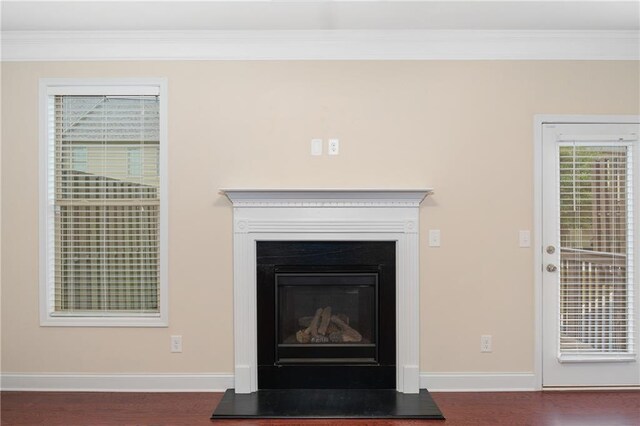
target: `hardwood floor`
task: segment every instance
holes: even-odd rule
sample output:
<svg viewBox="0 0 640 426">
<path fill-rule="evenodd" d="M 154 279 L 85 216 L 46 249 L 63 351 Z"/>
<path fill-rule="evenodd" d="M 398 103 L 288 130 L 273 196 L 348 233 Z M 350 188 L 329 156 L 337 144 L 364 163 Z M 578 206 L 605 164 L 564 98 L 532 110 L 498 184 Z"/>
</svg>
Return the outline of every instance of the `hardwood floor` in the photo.
<svg viewBox="0 0 640 426">
<path fill-rule="evenodd" d="M 447 421 L 375 420 L 308 420 L 286 419 L 281 420 L 211 421 L 209 417 L 223 393 L 99 393 L 73 392 L 1 392 L 1 422 L 2 426 L 23 425 L 50 425 L 55 426 L 94 425 L 98 426 L 125 425 L 209 425 L 232 426 L 246 425 L 363 426 L 437 425 L 448 426 L 470 425 L 595 426 L 640 426 L 640 391 L 615 391 L 581 392 L 561 392 L 431 393 L 434 399 L 446 417 Z"/>
</svg>

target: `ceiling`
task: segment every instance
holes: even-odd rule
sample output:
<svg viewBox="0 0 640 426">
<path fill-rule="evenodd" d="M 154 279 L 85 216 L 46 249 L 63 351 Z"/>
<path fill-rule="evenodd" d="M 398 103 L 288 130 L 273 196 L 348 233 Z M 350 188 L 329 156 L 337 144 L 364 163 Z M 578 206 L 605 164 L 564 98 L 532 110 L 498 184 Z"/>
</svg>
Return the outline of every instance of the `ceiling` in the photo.
<svg viewBox="0 0 640 426">
<path fill-rule="evenodd" d="M 2 31 L 120 31 L 143 30 L 149 31 L 186 30 L 242 31 L 255 30 L 522 30 L 640 30 L 640 1 L 419 1 L 399 1 L 335 0 L 315 1 L 309 0 L 287 1 L 272 0 L 254 1 L 237 0 L 192 2 L 188 1 L 47 1 L 3 0 L 1 18 Z"/>
</svg>

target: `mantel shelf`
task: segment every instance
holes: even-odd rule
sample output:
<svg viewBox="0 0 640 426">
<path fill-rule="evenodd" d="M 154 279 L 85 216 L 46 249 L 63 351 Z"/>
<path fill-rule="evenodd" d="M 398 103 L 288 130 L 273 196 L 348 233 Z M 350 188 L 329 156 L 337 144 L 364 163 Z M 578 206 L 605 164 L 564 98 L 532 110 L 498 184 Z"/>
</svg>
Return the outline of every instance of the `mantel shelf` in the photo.
<svg viewBox="0 0 640 426">
<path fill-rule="evenodd" d="M 222 189 L 221 193 L 227 196 L 235 207 L 352 207 L 356 206 L 381 207 L 401 207 L 418 206 L 429 195 L 433 193 L 432 188 L 420 188 L 418 189 Z"/>
</svg>

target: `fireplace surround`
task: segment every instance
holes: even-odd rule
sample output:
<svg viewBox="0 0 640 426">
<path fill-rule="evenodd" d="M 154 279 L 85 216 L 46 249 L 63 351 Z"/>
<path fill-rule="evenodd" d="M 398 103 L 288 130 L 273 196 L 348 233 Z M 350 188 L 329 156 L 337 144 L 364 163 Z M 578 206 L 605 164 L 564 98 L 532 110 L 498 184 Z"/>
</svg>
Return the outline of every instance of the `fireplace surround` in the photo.
<svg viewBox="0 0 640 426">
<path fill-rule="evenodd" d="M 396 389 L 395 268 L 395 243 L 391 241 L 257 241 L 257 293 L 258 381 L 259 389 Z"/>
<path fill-rule="evenodd" d="M 264 387 L 258 378 L 259 365 L 258 360 L 258 246 L 264 242 L 389 242 L 393 244 L 395 259 L 395 340 L 395 362 L 392 366 L 392 384 L 398 392 L 417 393 L 419 388 L 419 206 L 431 189 L 399 190 L 275 190 L 228 189 L 223 191 L 233 204 L 234 260 L 234 357 L 235 393 L 252 393 Z M 283 291 L 302 291 L 293 289 L 294 282 L 310 272 L 284 269 L 278 271 L 278 277 L 283 280 L 282 287 L 292 287 Z M 346 281 L 356 276 L 364 277 L 375 275 L 372 271 L 334 270 L 322 273 L 342 275 Z M 361 282 L 363 294 L 377 285 L 365 278 Z M 295 360 L 296 356 L 287 356 L 286 350 L 281 354 L 283 359 Z M 371 356 L 365 354 L 363 363 L 371 362 Z M 293 294 L 278 297 L 300 297 Z M 330 269 L 339 265 L 323 265 Z M 333 283 L 335 291 L 340 284 Z M 350 291 L 343 287 L 340 291 Z"/>
</svg>

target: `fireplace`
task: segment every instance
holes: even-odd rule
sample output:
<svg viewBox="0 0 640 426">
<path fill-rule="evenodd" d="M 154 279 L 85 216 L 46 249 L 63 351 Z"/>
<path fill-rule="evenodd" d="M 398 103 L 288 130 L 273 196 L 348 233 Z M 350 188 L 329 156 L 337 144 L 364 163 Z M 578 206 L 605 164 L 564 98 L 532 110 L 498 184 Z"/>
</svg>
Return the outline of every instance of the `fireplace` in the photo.
<svg viewBox="0 0 640 426">
<path fill-rule="evenodd" d="M 419 393 L 419 205 L 432 190 L 258 190 L 236 189 L 223 191 L 233 203 L 234 259 L 234 365 L 235 394 L 251 393 L 261 389 L 287 389 L 356 387 L 370 389 L 394 389 L 402 393 Z M 311 324 L 317 316 L 315 327 L 326 326 L 320 334 Z"/>
<path fill-rule="evenodd" d="M 276 364 L 343 363 L 366 364 L 377 362 L 378 324 L 378 274 L 374 272 L 307 272 L 297 273 L 278 269 L 275 278 L 275 300 Z"/>
<path fill-rule="evenodd" d="M 257 241 L 257 299 L 258 381 L 260 389 L 309 389 L 332 388 L 392 389 L 396 388 L 395 269 L 395 242 L 387 241 Z"/>
</svg>

